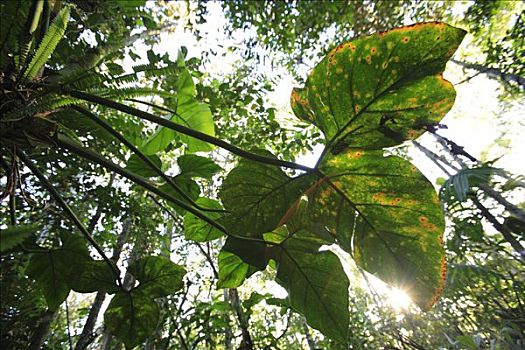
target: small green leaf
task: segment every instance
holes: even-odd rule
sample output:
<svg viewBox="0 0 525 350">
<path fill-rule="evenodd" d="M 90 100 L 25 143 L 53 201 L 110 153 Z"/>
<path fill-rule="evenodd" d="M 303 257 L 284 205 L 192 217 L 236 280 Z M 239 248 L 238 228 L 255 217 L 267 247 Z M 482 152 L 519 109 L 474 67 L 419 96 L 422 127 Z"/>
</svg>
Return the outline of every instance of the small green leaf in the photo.
<svg viewBox="0 0 525 350">
<path fill-rule="evenodd" d="M 136 174 L 145 177 L 155 177 L 160 175 L 154 170 L 140 158 L 136 154 L 132 154 L 129 159 L 125 168 Z M 147 156 L 160 170 L 162 167 L 162 163 L 159 157 L 155 155 Z"/>
<path fill-rule="evenodd" d="M 159 321 L 160 310 L 156 302 L 150 297 L 140 292 L 134 290 L 127 293 L 120 292 L 115 294 L 106 311 L 104 317 L 104 323 L 107 328 L 112 334 L 125 343 L 127 347 L 132 348 L 144 342 L 155 330 Z"/>
<path fill-rule="evenodd" d="M 214 175 L 222 169 L 214 162 L 211 159 L 191 154 L 187 155 L 180 156 L 177 160 L 181 173 L 189 177 L 199 177 L 207 179 L 211 179 Z"/>
<path fill-rule="evenodd" d="M 217 282 L 217 288 L 236 288 L 243 284 L 249 273 L 250 265 L 243 262 L 243 260 L 236 255 L 230 252 L 223 250 L 219 252 L 218 258 L 219 278 Z"/>
<path fill-rule="evenodd" d="M 199 242 L 205 242 L 213 240 L 223 236 L 224 233 L 191 213 L 187 212 L 184 216 L 184 232 L 185 238 L 191 240 Z M 209 209 L 222 209 L 222 206 L 217 201 L 207 198 L 200 198 L 195 202 L 200 206 Z M 210 218 L 214 220 L 220 219 L 224 214 L 217 212 L 206 212 L 206 215 Z"/>
<path fill-rule="evenodd" d="M 136 288 L 149 297 L 161 297 L 171 295 L 183 288 L 183 278 L 186 272 L 184 268 L 174 263 L 170 259 L 160 256 L 147 256 L 133 263 L 129 268 L 130 273 L 139 280 L 140 285 Z"/>
<path fill-rule="evenodd" d="M 18 225 L 16 226 L 9 226 L 5 229 L 0 230 L 0 252 L 3 252 L 13 248 L 24 241 L 28 237 L 38 229 L 38 225 Z"/>
</svg>

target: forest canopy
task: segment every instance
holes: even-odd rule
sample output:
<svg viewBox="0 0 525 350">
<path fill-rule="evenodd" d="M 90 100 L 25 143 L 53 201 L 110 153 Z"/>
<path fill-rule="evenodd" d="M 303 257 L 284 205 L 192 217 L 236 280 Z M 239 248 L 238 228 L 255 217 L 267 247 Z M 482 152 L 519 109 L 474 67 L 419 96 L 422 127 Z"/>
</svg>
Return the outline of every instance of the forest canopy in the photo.
<svg viewBox="0 0 525 350">
<path fill-rule="evenodd" d="M 522 162 L 525 102 L 525 5 L 519 1 L 278 1 L 12 0 L 0 2 L 0 223 L 1 345 L 7 349 L 311 349 L 522 349 L 525 345 L 525 166 Z"/>
</svg>

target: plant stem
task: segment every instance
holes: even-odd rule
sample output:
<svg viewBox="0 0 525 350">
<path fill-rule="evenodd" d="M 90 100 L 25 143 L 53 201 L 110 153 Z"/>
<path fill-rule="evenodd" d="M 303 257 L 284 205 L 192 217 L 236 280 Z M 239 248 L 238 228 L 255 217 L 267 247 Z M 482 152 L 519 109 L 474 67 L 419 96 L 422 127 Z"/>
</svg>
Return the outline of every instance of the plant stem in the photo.
<svg viewBox="0 0 525 350">
<path fill-rule="evenodd" d="M 49 191 L 51 195 L 78 229 L 79 229 L 85 238 L 86 238 L 112 270 L 120 286 L 121 286 L 120 271 L 116 265 L 106 256 L 103 250 L 94 239 L 58 192 L 45 176 L 28 158 L 23 152 L 17 150 L 17 155 L 23 162 L 39 180 L 45 188 Z"/>
<path fill-rule="evenodd" d="M 201 132 L 192 129 L 163 118 L 161 118 L 147 112 L 125 105 L 121 103 L 97 96 L 74 90 L 65 90 L 64 93 L 82 100 L 105 106 L 155 123 L 205 142 L 215 145 L 241 157 L 262 163 L 288 168 L 302 170 L 308 172 L 315 170 L 309 167 L 292 162 L 277 159 L 260 155 L 245 151 L 225 141 Z"/>
<path fill-rule="evenodd" d="M 200 206 L 196 203 L 174 182 L 172 178 L 167 175 L 157 166 L 143 153 L 122 135 L 106 122 L 93 113 L 90 112 L 78 106 L 72 106 L 71 108 L 86 116 L 93 121 L 102 127 L 121 142 L 124 144 L 162 178 L 177 192 L 187 201 L 196 208 L 203 211 L 218 212 L 225 212 L 221 209 L 209 209 Z"/>
</svg>

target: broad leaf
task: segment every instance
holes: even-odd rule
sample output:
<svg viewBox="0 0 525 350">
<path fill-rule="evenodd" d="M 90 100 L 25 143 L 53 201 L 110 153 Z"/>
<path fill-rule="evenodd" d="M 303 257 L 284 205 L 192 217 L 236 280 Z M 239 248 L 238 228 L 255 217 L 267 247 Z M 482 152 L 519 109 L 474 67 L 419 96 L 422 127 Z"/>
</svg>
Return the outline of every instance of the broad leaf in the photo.
<svg viewBox="0 0 525 350">
<path fill-rule="evenodd" d="M 262 164 L 247 160 L 241 160 L 238 166 L 230 172 L 222 184 L 219 194 L 226 210 L 230 211 L 231 215 L 227 219 L 226 226 L 240 236 L 260 237 L 262 233 L 269 232 L 276 228 L 291 206 L 304 192 L 304 188 L 308 186 L 311 179 L 310 175 L 301 176 L 297 179 L 292 179 L 276 166 Z"/>
<path fill-rule="evenodd" d="M 134 290 L 127 293 L 120 292 L 115 295 L 108 306 L 104 316 L 104 324 L 112 334 L 125 343 L 127 347 L 132 348 L 140 344 L 148 338 L 156 329 L 160 313 L 158 305 L 152 298 L 140 292 Z"/>
<path fill-rule="evenodd" d="M 160 175 L 154 170 L 140 158 L 136 154 L 132 154 L 127 163 L 126 168 L 127 169 L 136 174 L 145 177 L 155 177 Z M 160 170 L 162 167 L 162 163 L 159 157 L 155 155 L 147 156 Z"/>
<path fill-rule="evenodd" d="M 28 237 L 39 228 L 35 225 L 18 225 L 16 226 L 9 226 L 5 229 L 0 230 L 0 252 L 3 252 L 13 248 L 24 241 Z"/>
<path fill-rule="evenodd" d="M 387 282 L 406 291 L 418 305 L 425 309 L 431 307 L 437 299 L 444 285 L 445 261 L 442 243 L 442 234 L 444 230 L 444 221 L 442 209 L 437 195 L 431 183 L 408 161 L 395 156 L 384 157 L 382 151 L 353 150 L 337 155 L 330 155 L 325 158 L 320 169 L 327 177 L 326 189 L 311 199 L 322 202 L 327 208 L 333 207 L 333 199 L 337 198 L 347 204 L 347 209 L 332 216 L 332 220 L 341 221 L 339 216 L 355 217 L 355 231 L 353 235 L 353 255 L 358 265 Z M 334 226 L 333 234 L 345 240 L 352 235 L 349 227 Z M 323 196 L 330 199 L 330 203 L 323 203 Z M 347 243 L 340 245 L 349 251 Z"/>
<path fill-rule="evenodd" d="M 236 288 L 242 285 L 245 279 L 257 271 L 258 269 L 246 263 L 235 254 L 225 250 L 220 250 L 218 257 L 218 270 L 219 278 L 217 282 L 217 288 Z"/>
<path fill-rule="evenodd" d="M 196 91 L 191 75 L 186 68 L 182 68 L 177 80 L 177 98 L 176 113 L 170 117 L 170 120 L 177 123 L 200 132 L 213 136 L 215 135 L 214 124 L 210 108 L 207 104 L 200 102 L 195 99 Z M 159 125 L 156 131 L 142 146 L 142 151 L 146 154 L 150 155 L 162 151 L 177 137 L 188 146 L 188 152 L 210 151 L 213 149 L 213 145 L 183 134 L 179 134 L 172 130 Z"/>
<path fill-rule="evenodd" d="M 349 323 L 348 298 L 348 292 L 349 284 L 348 279 L 338 258 L 332 251 L 319 251 L 320 245 L 319 238 L 307 230 L 298 227 L 287 233 L 285 229 L 281 228 L 280 232 L 284 237 L 289 237 L 283 241 L 280 246 L 274 247 L 274 256 L 278 262 L 277 281 L 287 290 L 289 303 L 292 308 L 305 316 L 309 324 L 331 338 L 345 344 L 347 340 Z"/>
<path fill-rule="evenodd" d="M 214 162 L 211 159 L 191 154 L 187 155 L 180 156 L 177 160 L 181 173 L 189 177 L 198 177 L 207 179 L 211 179 L 215 174 L 222 169 Z"/>
<path fill-rule="evenodd" d="M 107 293 L 115 293 L 120 289 L 116 283 L 116 277 L 112 268 L 104 261 L 99 261 L 93 260 L 91 261 L 86 261 L 82 266 L 82 268 L 73 275 L 70 284 L 72 289 L 77 292 L 84 293 L 89 293 L 99 291 L 103 291 Z"/>
<path fill-rule="evenodd" d="M 141 291 L 144 295 L 148 295 L 150 297 L 161 297 L 171 295 L 183 288 L 183 278 L 186 272 L 184 268 L 174 263 L 170 259 L 159 256 L 147 256 L 135 262 L 129 267 L 129 271 L 140 283 L 137 289 Z"/>
<path fill-rule="evenodd" d="M 183 173 L 172 178 L 173 182 L 191 199 L 194 201 L 198 199 L 201 191 L 199 185 L 193 180 L 189 176 L 185 176 Z M 159 187 L 163 192 L 168 193 L 178 199 L 191 205 L 186 198 L 185 198 L 176 190 L 170 185 L 170 184 L 166 183 Z M 186 211 L 176 205 L 169 202 L 170 205 L 179 213 L 183 214 Z"/>
<path fill-rule="evenodd" d="M 206 222 L 197 217 L 193 214 L 188 212 L 184 216 L 184 232 L 185 238 L 191 240 L 199 242 L 204 242 L 216 239 L 223 236 L 224 233 Z M 222 206 L 217 201 L 207 198 L 200 198 L 195 202 L 200 206 L 209 209 L 222 209 Z M 216 220 L 221 218 L 224 214 L 219 212 L 205 212 L 210 219 Z"/>
<path fill-rule="evenodd" d="M 159 126 L 153 135 L 152 135 L 142 144 L 141 149 L 142 152 L 147 155 L 153 155 L 157 153 L 166 149 L 176 137 L 176 132 L 170 129 L 160 126 Z"/>
<path fill-rule="evenodd" d="M 76 274 L 81 272 L 86 262 L 90 260 L 89 253 L 81 237 L 73 236 L 67 236 L 63 241 L 63 246 L 58 249 L 49 251 L 45 253 L 35 253 L 30 260 L 26 273 L 35 280 L 43 292 L 45 298 L 50 310 L 56 310 L 68 296 L 70 291 L 70 286 L 74 280 Z"/>
<path fill-rule="evenodd" d="M 425 131 L 424 126 L 438 122 L 453 105 L 455 94 L 453 86 L 441 76 L 446 63 L 459 45 L 465 34 L 463 30 L 449 26 L 443 23 L 422 23 L 360 38 L 339 46 L 330 52 L 314 69 L 308 78 L 304 89 L 295 89 L 292 94 L 291 103 L 295 114 L 301 119 L 312 122 L 322 130 L 325 135 L 328 149 L 336 152 L 346 146 L 376 149 L 396 145 L 407 139 L 414 139 Z"/>
<path fill-rule="evenodd" d="M 182 105 L 178 105 L 177 114 L 171 120 L 175 122 L 200 132 L 213 136 L 215 135 L 215 130 L 211 110 L 207 104 L 195 100 Z M 205 152 L 213 150 L 214 146 L 210 144 L 187 135 L 181 134 L 180 137 L 181 141 L 185 143 L 188 147 L 188 152 Z"/>
</svg>

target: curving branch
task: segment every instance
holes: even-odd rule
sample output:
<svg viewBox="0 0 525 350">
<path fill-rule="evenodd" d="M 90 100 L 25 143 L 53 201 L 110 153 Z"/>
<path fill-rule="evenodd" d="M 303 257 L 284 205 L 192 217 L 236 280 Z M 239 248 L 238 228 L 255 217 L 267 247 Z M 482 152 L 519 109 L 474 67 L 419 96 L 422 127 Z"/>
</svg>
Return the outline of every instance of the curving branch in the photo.
<svg viewBox="0 0 525 350">
<path fill-rule="evenodd" d="M 268 157 L 245 151 L 227 142 L 217 138 L 173 122 L 163 118 L 158 117 L 152 114 L 124 104 L 98 96 L 79 91 L 73 90 L 63 89 L 62 92 L 73 97 L 117 110 L 155 123 L 189 136 L 225 149 L 238 156 L 258 162 L 282 167 L 310 172 L 315 170 L 309 167 L 292 162 L 280 160 L 276 158 Z"/>
</svg>

